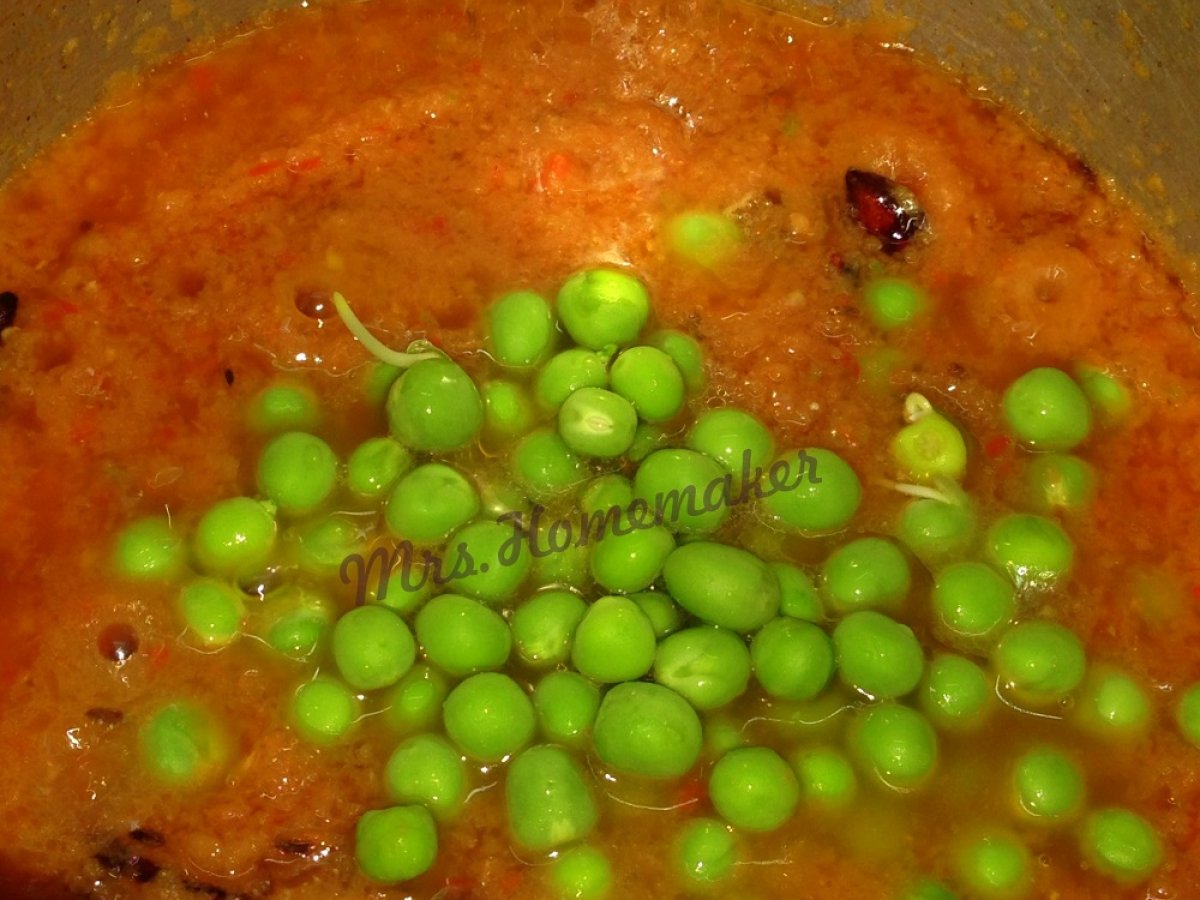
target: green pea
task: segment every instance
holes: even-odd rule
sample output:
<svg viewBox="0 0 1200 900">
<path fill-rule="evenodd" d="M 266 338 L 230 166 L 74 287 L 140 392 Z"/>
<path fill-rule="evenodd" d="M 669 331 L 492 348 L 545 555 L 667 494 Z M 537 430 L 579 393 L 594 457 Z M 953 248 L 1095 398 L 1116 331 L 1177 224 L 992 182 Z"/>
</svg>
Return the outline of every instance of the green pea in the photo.
<svg viewBox="0 0 1200 900">
<path fill-rule="evenodd" d="M 900 791 L 909 791 L 920 787 L 933 773 L 938 761 L 938 745 L 936 735 L 928 720 L 915 710 L 890 702 L 870 706 L 861 716 L 852 734 L 852 744 L 856 753 L 863 761 L 866 769 L 885 786 Z"/>
<path fill-rule="evenodd" d="M 682 376 L 688 393 L 697 394 L 704 390 L 706 383 L 703 350 L 695 339 L 678 331 L 666 330 L 656 332 L 649 337 L 647 343 L 666 353 L 672 359 Z"/>
<path fill-rule="evenodd" d="M 361 872 L 372 880 L 387 884 L 393 884 L 414 879 L 432 867 L 436 859 L 438 845 L 436 823 L 427 808 L 413 805 L 366 811 L 358 820 L 355 835 L 355 858 Z"/>
<path fill-rule="evenodd" d="M 593 548 L 590 563 L 590 570 L 596 582 L 609 591 L 621 593 L 633 593 L 649 587 L 659 577 L 666 559 L 677 546 L 672 533 L 664 526 L 635 529 L 621 535 L 615 532 L 606 534 Z"/>
<path fill-rule="evenodd" d="M 210 714 L 200 707 L 184 700 L 166 704 L 155 711 L 139 729 L 139 748 L 142 760 L 153 776 L 165 784 L 177 788 L 194 786 L 211 781 L 224 769 L 230 754 L 230 745 L 224 730 Z"/>
<path fill-rule="evenodd" d="M 516 291 L 506 295 L 494 303 L 488 310 L 488 349 L 499 365 L 518 369 L 529 368 L 539 363 L 552 349 L 556 336 L 554 316 L 549 303 L 538 294 L 527 291 Z"/>
<path fill-rule="evenodd" d="M 706 212 L 689 212 L 675 216 L 668 225 L 667 234 L 669 245 L 673 252 L 688 261 L 705 268 L 714 269 L 726 262 L 735 254 L 742 241 L 742 233 L 740 227 L 726 215 Z"/>
<path fill-rule="evenodd" d="M 566 491 L 582 483 L 589 474 L 585 461 L 569 448 L 557 432 L 546 429 L 539 429 L 524 437 L 515 447 L 512 453 L 512 463 L 515 477 L 537 497 L 548 498 Z"/>
<path fill-rule="evenodd" d="M 646 289 L 639 280 L 629 274 L 609 269 L 591 269 L 573 276 L 561 288 L 557 298 L 557 311 L 564 328 L 576 343 L 593 350 L 599 350 L 610 345 L 624 346 L 636 341 L 649 316 L 650 302 Z"/>
<path fill-rule="evenodd" d="M 834 646 L 827 634 L 815 624 L 781 616 L 768 623 L 754 636 L 751 646 L 751 655 L 755 676 L 769 696 L 782 700 L 803 701 L 812 699 L 819 695 L 829 683 L 835 670 Z"/>
<path fill-rule="evenodd" d="M 718 528 L 728 516 L 730 504 L 731 478 L 716 461 L 693 450 L 664 449 L 653 452 L 640 463 L 634 478 L 634 498 L 645 501 L 654 514 L 654 519 L 675 531 L 687 534 L 702 534 L 711 532 Z"/>
<path fill-rule="evenodd" d="M 590 846 L 578 846 L 569 849 L 560 854 L 550 868 L 549 881 L 557 896 L 563 900 L 602 900 L 609 895 L 612 887 L 613 873 L 611 864 L 602 851 Z"/>
<path fill-rule="evenodd" d="M 391 755 L 384 769 L 384 781 L 389 798 L 394 802 L 402 804 L 419 804 L 427 808 L 438 819 L 444 821 L 451 819 L 460 811 L 465 802 L 469 787 L 466 767 L 458 753 L 445 739 L 436 735 L 425 734 L 413 736 L 401 743 Z"/>
<path fill-rule="evenodd" d="M 860 372 L 859 380 L 872 395 L 881 395 L 889 399 L 902 389 L 901 384 L 903 376 L 897 377 L 897 373 L 904 368 L 911 368 L 912 362 L 903 351 L 898 348 L 884 345 L 877 345 L 863 350 L 856 356 Z"/>
<path fill-rule="evenodd" d="M 288 432 L 275 438 L 266 446 L 259 461 L 257 480 L 259 490 L 285 514 L 296 516 L 311 512 L 322 504 L 332 494 L 338 478 L 338 458 L 325 442 L 316 436 L 301 432 Z"/>
<path fill-rule="evenodd" d="M 579 544 L 573 544 L 561 553 L 548 553 L 543 557 L 533 560 L 533 581 L 543 587 L 564 590 L 592 590 L 592 575 L 588 570 L 588 559 L 590 555 L 587 547 Z"/>
<path fill-rule="evenodd" d="M 119 573 L 129 578 L 141 580 L 171 579 L 186 570 L 186 551 L 183 539 L 173 528 L 169 519 L 163 515 L 137 520 L 124 529 L 117 540 L 114 556 L 115 566 Z"/>
<path fill-rule="evenodd" d="M 389 493 L 401 476 L 411 468 L 413 461 L 410 451 L 390 437 L 379 437 L 369 439 L 358 446 L 348 459 L 346 479 L 348 488 L 358 496 L 371 499 L 380 498 Z"/>
<path fill-rule="evenodd" d="M 625 453 L 633 442 L 638 420 L 637 413 L 631 403 L 616 393 L 605 389 L 585 387 L 573 392 L 563 403 L 558 412 L 558 431 L 564 442 L 571 450 L 583 456 L 602 458 L 618 457 Z"/>
<path fill-rule="evenodd" d="M 1162 864 L 1164 853 L 1162 841 L 1151 825 L 1143 818 L 1129 810 L 1118 808 L 1105 808 L 1092 813 L 1085 820 L 1081 834 L 1081 843 L 1084 854 L 1099 871 L 1117 881 L 1131 885 L 1146 879 Z"/>
<path fill-rule="evenodd" d="M 792 465 L 798 457 L 802 462 L 795 486 L 785 490 L 777 490 L 765 499 L 767 509 L 781 524 L 797 530 L 817 534 L 837 531 L 848 525 L 861 503 L 862 489 L 858 476 L 848 464 L 832 451 L 819 448 L 809 448 L 780 456 L 772 467 L 784 464 Z M 784 478 L 783 483 L 791 485 L 790 478 Z"/>
<path fill-rule="evenodd" d="M 1026 472 L 1026 490 L 1031 508 L 1040 513 L 1051 513 L 1057 510 L 1072 512 L 1079 511 L 1089 506 L 1095 494 L 1096 478 L 1094 468 L 1078 457 L 1064 454 L 1042 454 L 1033 459 Z"/>
<path fill-rule="evenodd" d="M 896 896 L 896 900 L 959 900 L 959 896 L 941 882 L 931 879 L 921 879 L 903 889 L 901 893 Z"/>
<path fill-rule="evenodd" d="M 276 525 L 272 508 L 251 498 L 239 497 L 219 502 L 209 509 L 198 523 L 193 539 L 193 553 L 200 567 L 211 574 L 237 576 L 259 571 L 265 566 L 275 545 Z"/>
<path fill-rule="evenodd" d="M 475 600 L 454 594 L 445 594 L 433 598 L 418 612 L 415 623 L 416 636 L 427 660 L 451 676 L 458 678 L 481 671 L 499 669 L 507 662 L 512 642 L 508 625 L 499 614 Z"/>
<path fill-rule="evenodd" d="M 454 576 L 453 585 L 455 590 L 489 604 L 498 604 L 512 599 L 529 576 L 532 564 L 531 555 L 526 544 L 512 527 L 498 522 L 481 521 L 462 528 L 451 537 L 445 562 L 445 579 Z M 456 573 L 465 572 L 473 573 L 461 576 Z"/>
<path fill-rule="evenodd" d="M 780 587 L 780 615 L 811 622 L 823 622 L 826 617 L 820 596 L 811 578 L 800 567 L 784 562 L 772 562 L 767 565 L 776 576 Z"/>
<path fill-rule="evenodd" d="M 868 537 L 855 540 L 840 547 L 825 562 L 822 573 L 822 585 L 826 596 L 834 610 L 844 613 L 867 608 L 895 608 L 906 598 L 911 587 L 911 577 L 907 560 L 894 543 L 881 538 Z"/>
<path fill-rule="evenodd" d="M 558 671 L 544 676 L 534 689 L 533 702 L 542 734 L 548 741 L 569 746 L 579 746 L 590 732 L 600 705 L 600 692 L 594 684 L 576 672 Z"/>
<path fill-rule="evenodd" d="M 180 613 L 189 634 L 201 646 L 215 648 L 229 644 L 240 635 L 246 611 L 240 593 L 234 588 L 223 582 L 208 577 L 192 581 L 183 588 L 179 597 Z"/>
<path fill-rule="evenodd" d="M 671 440 L 671 434 L 662 426 L 641 422 L 636 429 L 633 442 L 625 455 L 628 460 L 639 464 L 652 454 L 667 447 Z"/>
<path fill-rule="evenodd" d="M 1183 690 L 1175 709 L 1175 720 L 1180 732 L 1186 740 L 1200 750 L 1200 682 Z"/>
<path fill-rule="evenodd" d="M 589 569 L 594 541 L 611 529 L 617 520 L 617 511 L 607 514 L 597 514 L 589 518 L 569 513 L 561 517 L 535 518 L 533 532 L 529 534 L 529 545 L 534 547 L 534 581 L 544 587 L 554 587 L 585 592 L 592 586 L 592 573 Z"/>
<path fill-rule="evenodd" d="M 807 803 L 827 811 L 840 811 L 850 806 L 857 792 L 857 780 L 851 763 L 840 751 L 829 747 L 814 747 L 801 751 L 796 755 L 794 764 L 803 797 Z"/>
<path fill-rule="evenodd" d="M 700 415 L 688 433 L 686 443 L 688 448 L 707 455 L 718 461 L 728 471 L 740 475 L 744 468 L 753 469 L 769 465 L 775 449 L 773 436 L 757 418 L 741 410 L 733 408 L 712 409 Z"/>
<path fill-rule="evenodd" d="M 729 876 L 737 859 L 737 845 L 731 829 L 717 820 L 705 818 L 691 820 L 685 826 L 676 843 L 677 869 L 688 879 L 706 884 L 718 882 Z"/>
<path fill-rule="evenodd" d="M 902 429 L 892 441 L 891 451 L 902 475 L 920 482 L 929 482 L 939 477 L 960 480 L 967 470 L 967 448 L 961 433 L 948 419 L 935 412 L 930 412 Z"/>
<path fill-rule="evenodd" d="M 704 731 L 704 745 L 708 752 L 715 756 L 720 756 L 732 749 L 748 745 L 748 740 L 745 734 L 745 726 L 738 720 L 734 718 L 717 714 L 710 714 L 705 717 L 703 725 Z"/>
<path fill-rule="evenodd" d="M 484 405 L 485 427 L 489 433 L 503 439 L 507 439 L 526 433 L 535 425 L 536 417 L 533 405 L 524 388 L 512 382 L 500 380 L 494 380 L 484 384 L 481 389 Z"/>
<path fill-rule="evenodd" d="M 1010 624 L 1016 612 L 1016 599 L 1012 584 L 990 566 L 975 562 L 963 562 L 947 566 L 935 575 L 932 597 L 934 628 L 940 639 L 965 652 L 987 652 Z"/>
<path fill-rule="evenodd" d="M 913 691 L 919 683 L 926 666 L 921 645 L 909 627 L 875 611 L 859 611 L 845 617 L 835 628 L 833 636 L 840 674 L 847 685 L 873 698 L 890 699 L 901 697 Z"/>
<path fill-rule="evenodd" d="M 751 671 L 750 655 L 742 638 L 733 632 L 713 626 L 699 626 L 679 631 L 664 639 L 658 647 L 654 660 L 653 673 L 656 681 L 677 692 L 700 710 L 716 709 L 729 703 L 744 693 L 748 685 Z"/>
<path fill-rule="evenodd" d="M 321 677 L 304 683 L 295 690 L 291 698 L 289 716 L 293 728 L 306 740 L 315 744 L 332 744 L 343 738 L 359 718 L 359 699 L 343 684 L 331 678 Z"/>
<path fill-rule="evenodd" d="M 912 500 L 904 507 L 897 529 L 897 536 L 916 556 L 929 566 L 963 556 L 975 540 L 977 525 L 976 513 L 969 502 L 949 502 L 928 498 Z"/>
<path fill-rule="evenodd" d="M 332 604 L 326 597 L 309 589 L 290 586 L 267 595 L 262 612 L 262 623 L 259 634 L 273 650 L 289 658 L 302 661 L 312 658 L 323 650 L 334 619 Z"/>
<path fill-rule="evenodd" d="M 510 677 L 501 673 L 485 672 L 468 677 L 451 691 L 443 707 L 444 726 L 450 738 L 466 754 L 484 762 L 497 762 L 515 753 L 529 743 L 535 733 L 536 719 L 532 703 L 522 688 Z"/>
<path fill-rule="evenodd" d="M 780 599 L 779 582 L 772 570 L 754 555 L 735 547 L 703 541 L 696 541 L 676 548 L 666 560 L 662 574 L 669 593 L 683 608 L 703 621 L 742 633 L 754 632 L 778 614 Z"/>
<path fill-rule="evenodd" d="M 1032 877 L 1028 851 L 1016 838 L 1001 831 L 982 835 L 968 843 L 959 853 L 957 863 L 959 879 L 972 896 L 988 898 L 1013 898 L 1025 895 Z"/>
<path fill-rule="evenodd" d="M 449 690 L 449 684 L 446 677 L 428 665 L 418 664 L 412 667 L 389 692 L 382 706 L 384 722 L 400 734 L 411 734 L 433 729 L 440 720 L 442 707 Z"/>
<path fill-rule="evenodd" d="M 524 489 L 513 483 L 497 478 L 490 478 L 478 484 L 480 495 L 481 513 L 484 518 L 501 519 L 518 512 L 523 516 L 528 516 L 532 510 L 532 504 Z"/>
<path fill-rule="evenodd" d="M 661 639 L 675 632 L 682 626 L 684 618 L 683 612 L 665 592 L 647 591 L 631 594 L 629 598 L 634 601 L 650 621 L 656 637 Z"/>
<path fill-rule="evenodd" d="M 792 768 L 773 750 L 763 747 L 744 747 L 729 751 L 714 766 L 709 778 L 709 795 L 718 814 L 736 828 L 756 832 L 774 831 L 790 818 L 799 802 L 800 787 Z"/>
<path fill-rule="evenodd" d="M 577 347 L 560 352 L 551 358 L 535 377 L 534 390 L 538 402 L 547 410 L 556 411 L 572 393 L 584 388 L 607 388 L 609 383 L 608 366 L 611 352 L 597 352 Z"/>
<path fill-rule="evenodd" d="M 641 420 L 652 423 L 663 422 L 675 417 L 683 408 L 685 388 L 683 376 L 670 356 L 658 348 L 643 345 L 631 348 L 619 354 L 612 364 L 610 375 L 612 389 L 632 405 Z"/>
<path fill-rule="evenodd" d="M 533 580 L 540 586 L 585 591 L 590 589 L 592 583 L 589 569 L 590 557 L 590 548 L 577 540 L 561 552 L 551 552 L 533 560 Z M 537 532 L 540 547 L 548 546 L 549 527 L 543 522 Z"/>
<path fill-rule="evenodd" d="M 771 704 L 773 711 L 772 718 L 782 732 L 789 735 L 794 734 L 809 738 L 840 733 L 843 724 L 848 718 L 847 714 L 857 707 L 857 699 L 847 691 L 837 686 L 818 695 L 815 699 L 808 701 L 777 701 Z"/>
<path fill-rule="evenodd" d="M 385 517 L 389 530 L 398 537 L 417 543 L 437 543 L 446 539 L 452 532 L 477 516 L 481 506 L 479 494 L 469 479 L 454 468 L 441 463 L 427 463 L 416 468 L 400 479 L 390 494 L 385 511 Z"/>
<path fill-rule="evenodd" d="M 1127 674 L 1107 667 L 1091 672 L 1077 701 L 1077 720 L 1087 729 L 1101 736 L 1120 738 L 1138 737 L 1145 733 L 1153 716 L 1151 704 L 1143 685 Z"/>
<path fill-rule="evenodd" d="M 297 385 L 285 384 L 274 384 L 261 391 L 251 405 L 249 419 L 252 428 L 261 433 L 268 433 L 292 430 L 309 430 L 318 424 L 320 418 L 316 397 L 309 389 Z"/>
<path fill-rule="evenodd" d="M 1054 368 L 1039 368 L 1026 373 L 1011 384 L 1003 396 L 1002 406 L 1005 419 L 1015 436 L 1024 444 L 1032 449 L 1067 451 L 1082 443 L 1090 433 L 1092 422 L 1090 409 L 1084 392 L 1066 373 Z"/>
<path fill-rule="evenodd" d="M 523 750 L 509 765 L 506 777 L 505 792 L 510 826 L 518 844 L 534 852 L 545 852 L 582 839 L 595 827 L 598 816 L 595 802 L 582 771 L 571 755 L 559 747 L 542 745 Z"/>
<path fill-rule="evenodd" d="M 947 730 L 960 731 L 978 727 L 988 711 L 992 694 L 992 685 L 984 672 L 978 665 L 960 656 L 942 655 L 934 659 L 930 665 L 918 698 L 921 709 L 935 725 Z"/>
<path fill-rule="evenodd" d="M 633 485 L 629 479 L 619 473 L 608 473 L 590 480 L 584 487 L 579 496 L 578 507 L 587 514 L 606 512 L 611 509 L 628 510 L 633 498 Z"/>
<path fill-rule="evenodd" d="M 462 368 L 447 358 L 423 359 L 408 369 L 388 392 L 387 413 L 391 433 L 405 445 L 419 451 L 440 452 L 456 450 L 467 446 L 474 441 L 483 424 L 484 416 L 483 403 L 476 385 Z"/>
<path fill-rule="evenodd" d="M 921 289 L 909 281 L 897 278 L 877 278 L 864 285 L 863 298 L 868 316 L 877 327 L 886 332 L 911 324 L 921 317 L 929 308 L 929 299 Z"/>
<path fill-rule="evenodd" d="M 1021 698 L 1037 703 L 1057 701 L 1071 693 L 1082 683 L 1086 668 L 1086 657 L 1082 643 L 1074 633 L 1060 625 L 1042 621 L 1028 621 L 1013 626 L 1000 640 L 992 654 L 992 661 L 1001 682 Z"/>
<path fill-rule="evenodd" d="M 416 646 L 408 627 L 400 617 L 385 607 L 370 605 L 356 608 L 342 615 L 335 626 L 332 641 L 333 657 L 339 671 L 348 684 L 360 690 L 374 690 L 395 684 L 413 665 L 416 654 Z"/>
<path fill-rule="evenodd" d="M 1041 820 L 1059 820 L 1072 816 L 1082 808 L 1085 794 L 1083 778 L 1077 766 L 1060 752 L 1049 748 L 1041 747 L 1025 752 L 1014 765 L 1012 782 L 1017 806 L 1026 816 Z"/>
<path fill-rule="evenodd" d="M 1108 426 L 1120 424 L 1128 418 L 1133 408 L 1133 398 L 1127 386 L 1115 375 L 1090 365 L 1081 364 L 1075 367 L 1075 374 L 1081 388 L 1101 422 Z"/>
<path fill-rule="evenodd" d="M 512 636 L 518 656 L 528 665 L 535 667 L 547 667 L 565 663 L 570 657 L 575 632 L 588 607 L 578 595 L 566 590 L 549 590 L 536 593 L 514 611 L 510 623 Z"/>
<path fill-rule="evenodd" d="M 622 773 L 656 779 L 676 778 L 691 769 L 699 756 L 703 739 L 701 722 L 694 708 L 680 695 L 661 685 L 643 682 L 628 682 L 614 686 L 604 695 L 593 728 L 593 741 L 597 755 L 603 762 Z"/>
<path fill-rule="evenodd" d="M 334 515 L 307 524 L 295 532 L 296 540 L 297 561 L 304 570 L 320 575 L 331 575 L 338 572 L 346 559 L 360 550 L 362 538 L 360 527 L 347 517 Z"/>
<path fill-rule="evenodd" d="M 1069 538 L 1056 523 L 1044 517 L 1025 514 L 1013 514 L 998 520 L 989 530 L 987 537 L 987 550 L 991 562 L 1010 575 L 1017 587 L 1046 587 L 1065 577 L 1072 567 L 1074 556 L 1074 548 Z"/>
<path fill-rule="evenodd" d="M 379 579 L 370 579 L 366 593 L 367 602 L 385 606 L 402 616 L 407 616 L 414 612 L 439 588 L 435 576 L 435 564 L 428 565 L 423 561 L 413 559 L 400 554 L 385 583 L 381 584 Z"/>
<path fill-rule="evenodd" d="M 384 407 L 389 391 L 395 383 L 405 373 L 403 368 L 382 362 L 377 362 L 370 367 L 363 385 L 363 394 L 372 408 Z"/>
<path fill-rule="evenodd" d="M 656 641 L 652 625 L 635 602 L 626 597 L 609 596 L 600 598 L 589 606 L 575 633 L 571 656 L 572 664 L 583 674 L 597 682 L 610 683 L 634 680 L 649 672 L 654 661 Z"/>
</svg>

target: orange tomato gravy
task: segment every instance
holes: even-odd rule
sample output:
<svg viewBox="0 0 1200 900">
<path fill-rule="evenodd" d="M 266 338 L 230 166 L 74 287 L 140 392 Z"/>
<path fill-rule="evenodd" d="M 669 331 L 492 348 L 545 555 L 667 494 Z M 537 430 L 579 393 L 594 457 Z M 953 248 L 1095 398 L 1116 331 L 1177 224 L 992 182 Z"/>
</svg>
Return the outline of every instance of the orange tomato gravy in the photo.
<svg viewBox="0 0 1200 900">
<path fill-rule="evenodd" d="M 0 347 L 0 564 L 6 649 L 0 661 L 0 788 L 8 834 L 0 853 L 0 894 L 9 897 L 384 897 L 355 870 L 351 833 L 359 812 L 379 803 L 387 742 L 372 735 L 334 751 L 312 749 L 288 730 L 280 703 L 297 670 L 271 664 L 247 642 L 207 655 L 181 641 L 170 587 L 127 584 L 111 572 L 112 539 L 129 520 L 166 509 L 187 527 L 217 498 L 253 491 L 256 440 L 244 425 L 249 401 L 283 369 L 319 392 L 343 454 L 382 423 L 362 400 L 368 358 L 336 320 L 321 324 L 296 310 L 298 292 L 338 289 L 392 346 L 427 336 L 454 354 L 476 350 L 477 314 L 494 296 L 517 286 L 552 293 L 571 271 L 601 263 L 628 264 L 648 282 L 660 321 L 698 337 L 708 353 L 713 392 L 759 414 L 785 445 L 828 445 L 862 472 L 866 495 L 854 529 L 889 534 L 905 498 L 877 485 L 905 393 L 919 389 L 962 423 L 972 442 L 968 487 L 986 517 L 1019 505 L 1019 476 L 1030 458 L 1005 438 L 997 406 L 1004 386 L 1031 366 L 1090 362 L 1116 370 L 1136 390 L 1136 414 L 1124 429 L 1097 431 L 1081 452 L 1102 474 L 1091 512 L 1062 521 L 1079 551 L 1071 581 L 1025 610 L 1072 626 L 1094 659 L 1125 667 L 1152 691 L 1156 723 L 1147 739 L 1116 745 L 1014 714 L 983 737 L 944 739 L 940 789 L 907 798 L 878 798 L 850 829 L 810 812 L 745 846 L 745 860 L 719 897 L 883 897 L 918 873 L 944 874 L 964 823 L 1009 822 L 1001 768 L 1033 737 L 1065 739 L 1086 765 L 1090 802 L 1127 804 L 1153 822 L 1168 849 L 1164 866 L 1129 897 L 1200 895 L 1200 752 L 1180 739 L 1169 717 L 1180 688 L 1200 677 L 1200 444 L 1200 369 L 1194 304 L 1141 224 L 1081 163 L 908 53 L 885 48 L 878 28 L 826 28 L 728 3 L 375 0 L 289 14 L 199 57 L 170 64 L 106 106 L 9 184 L 0 199 L 0 288 L 20 295 L 17 320 Z M 443 829 L 435 870 L 387 896 L 502 898 L 548 897 L 542 877 L 509 849 L 500 785 L 475 795 L 458 825 Z M 159 701 L 191 696 L 222 715 L 238 736 L 237 764 L 220 786 L 177 796 L 149 784 L 136 763 L 135 728 Z M 669 842 L 683 820 L 709 811 L 698 794 L 667 813 L 605 802 L 596 841 L 614 860 L 619 898 L 681 896 Z M 847 215 L 843 177 L 848 167 L 882 172 L 914 189 L 928 215 L 927 235 L 889 257 Z M 683 265 L 668 252 L 662 227 L 676 212 L 735 209 L 750 239 L 717 273 Z M 1123 897 L 1123 892 L 1082 865 L 1072 833 L 1028 831 L 1038 897 Z M 895 273 L 924 285 L 934 303 L 925 324 L 884 337 L 859 311 L 858 284 L 871 271 Z M 141 886 L 95 860 L 113 842 L 152 858 L 161 871 Z M 120 668 L 97 652 L 98 634 L 114 622 L 133 625 L 140 649 Z M 871 379 L 860 360 L 886 344 L 901 361 L 884 379 Z M 762 725 L 761 740 L 786 749 L 808 739 L 801 729 Z M 837 540 L 809 541 L 799 561 L 817 563 Z M 130 844 L 135 826 L 161 833 L 161 847 Z M 922 604 L 929 577 L 918 577 L 911 603 Z"/>
</svg>

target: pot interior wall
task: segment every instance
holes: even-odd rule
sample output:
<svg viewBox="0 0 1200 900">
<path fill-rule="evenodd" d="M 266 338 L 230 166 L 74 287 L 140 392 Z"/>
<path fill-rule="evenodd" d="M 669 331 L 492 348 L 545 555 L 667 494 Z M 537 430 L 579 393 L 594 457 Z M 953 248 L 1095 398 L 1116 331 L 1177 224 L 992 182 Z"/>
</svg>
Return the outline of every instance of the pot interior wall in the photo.
<svg viewBox="0 0 1200 900">
<path fill-rule="evenodd" d="M 893 0 L 887 8 L 911 18 L 912 28 L 905 42 L 988 87 L 987 93 L 1022 110 L 1052 135 L 1077 149 L 1096 170 L 1114 178 L 1120 189 L 1150 216 L 1156 228 L 1191 256 L 1200 256 L 1200 157 L 1193 148 L 1200 135 L 1200 57 L 1195 48 L 1200 7 L 1192 0 L 1073 0 L 1068 4 L 1039 0 Z M 140 0 L 23 0 L 0 9 L 0 45 L 3 49 L 5 81 L 0 103 L 0 180 L 97 104 L 109 81 L 187 48 L 205 36 L 240 26 L 266 10 L 308 4 L 308 0 Z M 824 5 L 820 14 L 794 0 L 762 0 L 767 5 L 820 21 L 826 15 L 848 19 L 869 13 L 876 0 L 844 0 Z M 1185 275 L 1194 282 L 1198 271 L 1194 263 Z M 874 90 L 867 72 L 861 89 Z"/>
</svg>

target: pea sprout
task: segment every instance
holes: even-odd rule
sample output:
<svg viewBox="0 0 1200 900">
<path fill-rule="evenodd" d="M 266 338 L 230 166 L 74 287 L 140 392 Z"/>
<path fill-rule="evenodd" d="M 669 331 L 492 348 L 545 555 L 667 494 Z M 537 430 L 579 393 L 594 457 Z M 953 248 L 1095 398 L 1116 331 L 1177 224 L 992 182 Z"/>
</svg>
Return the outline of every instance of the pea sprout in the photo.
<svg viewBox="0 0 1200 900">
<path fill-rule="evenodd" d="M 382 362 L 401 368 L 407 368 L 423 360 L 438 358 L 442 356 L 428 341 L 416 341 L 410 344 L 407 353 L 390 349 L 375 337 L 355 314 L 342 294 L 335 292 L 332 296 L 332 301 L 339 316 L 348 329 L 370 353 Z"/>
</svg>

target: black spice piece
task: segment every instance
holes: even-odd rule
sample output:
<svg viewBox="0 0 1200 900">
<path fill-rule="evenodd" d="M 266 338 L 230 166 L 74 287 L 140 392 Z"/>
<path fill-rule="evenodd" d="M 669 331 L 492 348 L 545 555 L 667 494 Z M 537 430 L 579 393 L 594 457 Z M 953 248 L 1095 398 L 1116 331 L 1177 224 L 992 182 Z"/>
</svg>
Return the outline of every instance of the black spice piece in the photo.
<svg viewBox="0 0 1200 900">
<path fill-rule="evenodd" d="M 0 292 L 0 331 L 10 327 L 15 323 L 15 319 L 19 303 L 19 298 L 14 292 L 8 291 Z"/>
<path fill-rule="evenodd" d="M 224 372 L 224 378 L 227 385 L 232 386 L 235 380 L 235 374 L 233 370 L 227 368 Z"/>
<path fill-rule="evenodd" d="M 310 841 L 294 839 L 278 839 L 275 845 L 279 851 L 288 855 L 306 857 L 315 850 L 315 845 Z"/>
<path fill-rule="evenodd" d="M 271 567 L 258 574 L 239 581 L 239 587 L 244 594 L 261 598 L 283 586 L 287 581 L 287 571 L 280 567 Z"/>
<path fill-rule="evenodd" d="M 881 241 L 885 252 L 893 253 L 903 248 L 925 225 L 926 217 L 913 192 L 908 188 L 879 174 L 850 168 L 845 175 L 847 198 L 853 218 L 866 231 Z"/>
<path fill-rule="evenodd" d="M 202 882 L 188 879 L 183 882 L 184 888 L 189 892 L 199 894 L 204 894 L 216 900 L 224 900 L 227 896 L 227 891 L 217 886 Z"/>
<path fill-rule="evenodd" d="M 106 627 L 100 634 L 97 641 L 99 651 L 103 657 L 110 660 L 119 666 L 124 664 L 137 650 L 139 646 L 139 640 L 133 628 L 126 623 L 116 623 Z"/>
<path fill-rule="evenodd" d="M 120 839 L 114 839 L 92 857 L 113 877 L 129 879 L 140 884 L 154 880 L 161 868 L 150 859 L 142 856 Z"/>
<path fill-rule="evenodd" d="M 120 724 L 124 718 L 124 713 L 120 710 L 102 707 L 93 707 L 86 710 L 85 715 L 90 719 L 99 723 L 110 726 L 114 726 Z"/>
<path fill-rule="evenodd" d="M 319 320 L 329 318 L 334 315 L 336 311 L 332 302 L 332 295 L 329 291 L 309 289 L 301 289 L 296 291 L 294 298 L 294 302 L 298 311 L 307 317 Z"/>
<path fill-rule="evenodd" d="M 129 837 L 136 842 L 149 846 L 160 847 L 165 845 L 165 838 L 162 833 L 154 830 L 140 827 L 135 827 L 129 831 Z"/>
</svg>

